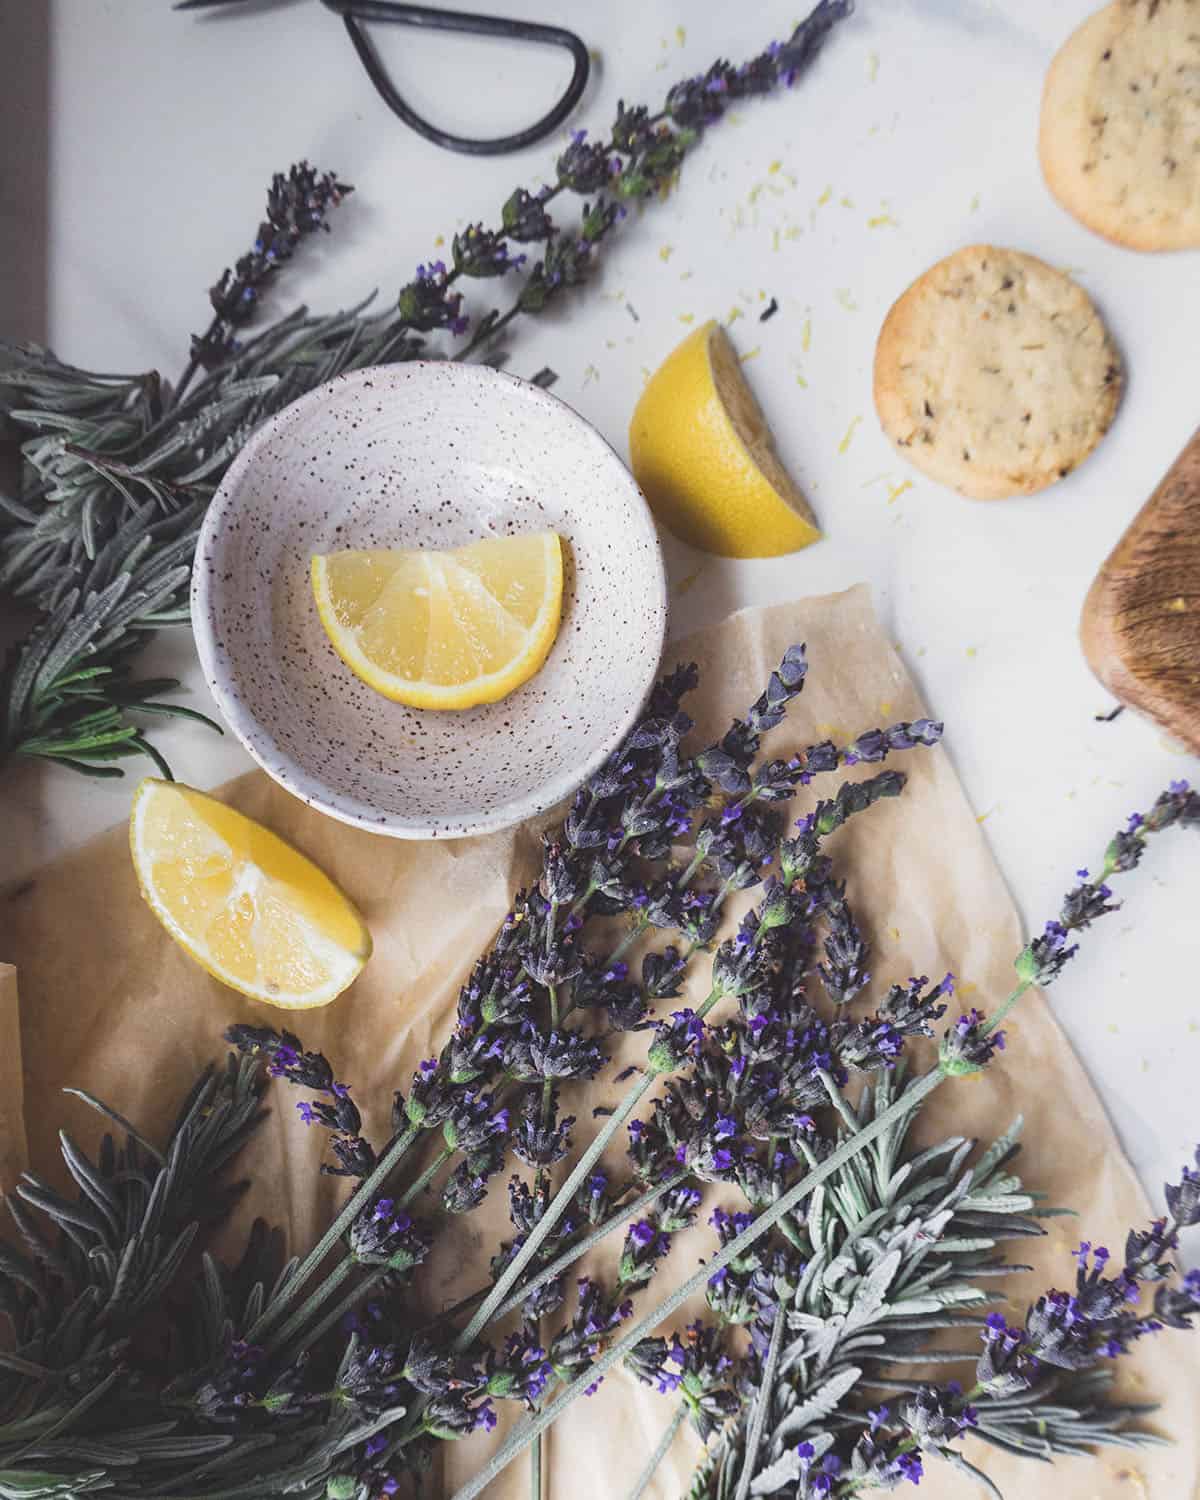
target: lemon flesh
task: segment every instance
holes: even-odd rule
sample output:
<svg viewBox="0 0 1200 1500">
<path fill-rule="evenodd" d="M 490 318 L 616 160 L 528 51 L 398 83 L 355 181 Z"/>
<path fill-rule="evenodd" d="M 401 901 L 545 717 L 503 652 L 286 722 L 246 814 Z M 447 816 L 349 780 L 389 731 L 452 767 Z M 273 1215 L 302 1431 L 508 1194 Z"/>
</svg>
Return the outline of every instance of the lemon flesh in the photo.
<svg viewBox="0 0 1200 1500">
<path fill-rule="evenodd" d="M 463 709 L 504 698 L 540 670 L 557 636 L 562 611 L 563 567 L 561 540 L 553 532 L 482 540 L 451 551 L 403 550 L 348 551 L 312 557 L 312 585 L 319 617 L 334 648 L 358 678 L 392 700 L 427 709 Z"/>
<path fill-rule="evenodd" d="M 799 550 L 822 535 L 806 500 L 780 462 L 762 412 L 746 382 L 732 345 L 721 325 L 712 320 L 685 338 L 650 378 L 635 409 L 629 435 L 632 471 L 657 519 L 681 540 L 710 553 L 739 558 L 774 556 Z"/>
<path fill-rule="evenodd" d="M 284 1008 L 311 1008 L 329 1003 L 354 980 L 371 954 L 371 937 L 360 914 L 338 887 L 300 852 L 260 824 L 197 790 L 149 777 L 135 793 L 130 826 L 131 852 L 143 897 L 174 939 L 214 977 L 245 995 Z"/>
</svg>

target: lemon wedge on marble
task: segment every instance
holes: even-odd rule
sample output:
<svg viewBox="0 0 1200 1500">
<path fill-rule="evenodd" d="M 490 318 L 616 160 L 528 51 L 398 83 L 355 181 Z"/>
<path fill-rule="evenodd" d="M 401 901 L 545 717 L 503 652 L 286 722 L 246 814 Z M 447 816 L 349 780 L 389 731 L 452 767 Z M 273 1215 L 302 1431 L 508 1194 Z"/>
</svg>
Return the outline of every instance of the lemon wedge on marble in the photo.
<svg viewBox="0 0 1200 1500">
<path fill-rule="evenodd" d="M 485 539 L 453 550 L 354 550 L 312 557 L 311 584 L 320 618 L 334 649 L 357 676 L 386 697 L 417 708 L 459 710 L 502 699 L 534 675 L 544 663 L 556 637 L 562 615 L 563 557 L 559 536 L 550 532 Z"/>
<path fill-rule="evenodd" d="M 745 379 L 734 348 L 721 325 L 712 320 L 685 338 L 650 378 L 635 408 L 629 434 L 632 471 L 657 519 L 682 540 L 702 550 L 738 559 L 774 556 L 804 548 L 822 535 L 807 501 L 778 458 L 764 415 Z"/>
<path fill-rule="evenodd" d="M 142 781 L 134 797 L 130 827 L 132 857 L 142 894 L 173 939 L 214 977 L 248 997 L 282 1008 L 303 1009 L 327 1005 L 357 977 L 372 952 L 371 938 L 362 916 L 337 886 L 303 854 L 259 823 L 203 793 L 177 783 L 151 778 Z"/>
</svg>

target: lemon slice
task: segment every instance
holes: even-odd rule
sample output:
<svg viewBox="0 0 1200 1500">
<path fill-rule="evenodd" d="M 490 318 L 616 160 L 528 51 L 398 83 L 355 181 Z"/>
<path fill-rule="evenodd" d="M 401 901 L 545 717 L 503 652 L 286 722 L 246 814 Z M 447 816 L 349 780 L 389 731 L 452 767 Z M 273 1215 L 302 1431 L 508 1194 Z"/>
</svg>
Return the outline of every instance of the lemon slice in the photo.
<svg viewBox="0 0 1200 1500">
<path fill-rule="evenodd" d="M 130 827 L 132 857 L 143 896 L 172 937 L 213 976 L 246 996 L 280 1007 L 299 1009 L 326 1005 L 354 980 L 371 954 L 372 942 L 364 920 L 346 896 L 304 855 L 259 823 L 194 789 L 149 777 L 140 784 L 134 798 Z"/>
<path fill-rule="evenodd" d="M 454 550 L 387 550 L 342 552 L 312 557 L 312 585 L 320 619 L 336 651 L 357 676 L 390 699 L 424 709 L 463 709 L 504 698 L 541 668 L 557 635 L 561 617 L 563 578 L 562 547 L 556 533 L 541 533 L 483 540 Z"/>
<path fill-rule="evenodd" d="M 774 556 L 804 548 L 822 535 L 806 500 L 780 462 L 762 411 L 745 381 L 737 356 L 723 328 L 712 320 L 685 338 L 650 378 L 635 409 L 629 432 L 632 471 L 657 518 L 679 538 L 702 550 L 737 558 Z"/>
</svg>

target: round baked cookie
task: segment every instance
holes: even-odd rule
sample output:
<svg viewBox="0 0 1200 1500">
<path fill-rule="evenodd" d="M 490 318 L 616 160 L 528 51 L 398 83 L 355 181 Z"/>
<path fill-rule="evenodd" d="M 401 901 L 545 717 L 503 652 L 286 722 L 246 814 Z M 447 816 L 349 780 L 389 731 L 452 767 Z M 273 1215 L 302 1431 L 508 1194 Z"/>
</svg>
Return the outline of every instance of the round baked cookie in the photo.
<svg viewBox="0 0 1200 1500">
<path fill-rule="evenodd" d="M 1093 231 L 1121 245 L 1149 252 L 1200 247 L 1200 0 L 1116 0 L 1083 22 L 1054 58 L 1044 85 L 1038 148 L 1044 177 L 1053 194 L 1067 210 Z"/>
<path fill-rule="evenodd" d="M 1122 380 L 1120 356 L 1091 299 L 1068 277 L 1033 256 L 985 244 L 963 248 L 930 268 L 905 291 L 887 314 L 876 345 L 873 399 L 884 431 L 905 457 L 926 474 L 974 499 L 995 499 L 1038 491 L 1071 472 L 1091 451 L 1110 426 L 1119 401 Z"/>
</svg>

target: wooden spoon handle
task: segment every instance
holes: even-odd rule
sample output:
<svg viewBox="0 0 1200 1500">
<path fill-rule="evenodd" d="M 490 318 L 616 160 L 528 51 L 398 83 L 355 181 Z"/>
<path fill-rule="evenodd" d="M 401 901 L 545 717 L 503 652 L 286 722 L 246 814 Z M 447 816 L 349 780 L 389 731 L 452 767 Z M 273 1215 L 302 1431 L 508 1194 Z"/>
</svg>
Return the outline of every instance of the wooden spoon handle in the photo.
<svg viewBox="0 0 1200 1500">
<path fill-rule="evenodd" d="M 1168 734 L 1200 755 L 1200 433 L 1199 429 L 1116 545 L 1091 586 L 1084 605 L 1080 631 L 1085 656 L 1098 678 L 1120 701 L 1150 717 Z"/>
</svg>

